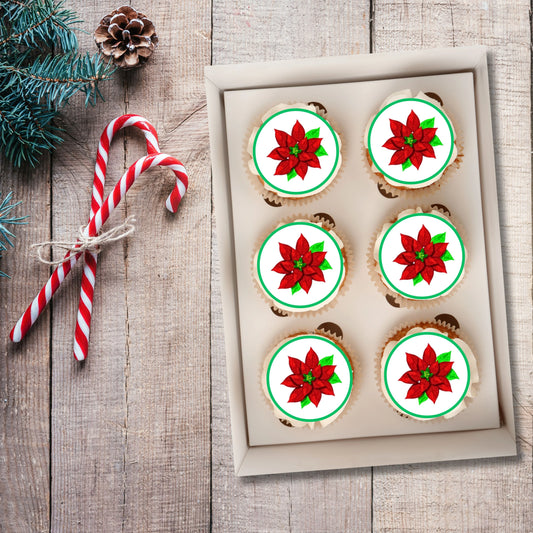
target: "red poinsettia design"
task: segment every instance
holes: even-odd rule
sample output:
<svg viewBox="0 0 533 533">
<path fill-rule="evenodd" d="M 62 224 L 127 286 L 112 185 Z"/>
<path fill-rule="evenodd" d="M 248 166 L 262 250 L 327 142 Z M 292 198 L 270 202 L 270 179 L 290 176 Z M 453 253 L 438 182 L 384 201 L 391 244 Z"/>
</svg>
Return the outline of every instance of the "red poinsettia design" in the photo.
<svg viewBox="0 0 533 533">
<path fill-rule="evenodd" d="M 273 271 L 284 275 L 279 286 L 280 289 L 291 288 L 293 294 L 301 288 L 308 294 L 313 282 L 313 281 L 324 282 L 325 280 L 323 270 L 331 269 L 331 267 L 325 258 L 327 252 L 323 251 L 324 242 L 317 243 L 310 247 L 308 240 L 301 234 L 297 241 L 295 248 L 280 242 L 279 245 L 280 252 L 283 259 L 274 266 Z"/>
<path fill-rule="evenodd" d="M 394 151 L 389 164 L 392 165 L 402 165 L 403 170 L 412 165 L 419 169 L 424 157 L 435 158 L 435 153 L 433 147 L 442 144 L 436 135 L 437 128 L 433 128 L 434 118 L 426 120 L 421 123 L 419 118 L 415 112 L 411 110 L 405 125 L 397 120 L 390 119 L 390 126 L 393 136 L 386 141 L 383 147 Z"/>
<path fill-rule="evenodd" d="M 275 138 L 279 145 L 278 147 L 271 151 L 268 157 L 280 161 L 275 171 L 275 175 L 287 175 L 289 180 L 297 175 L 304 179 L 308 171 L 308 167 L 317 168 L 321 168 L 320 162 L 318 156 L 327 155 L 325 149 L 321 146 L 322 138 L 318 138 L 319 132 L 319 127 L 306 133 L 299 121 L 296 121 L 293 127 L 290 135 L 283 131 L 275 129 Z"/>
<path fill-rule="evenodd" d="M 432 239 L 431 234 L 423 224 L 416 239 L 407 235 L 401 234 L 401 240 L 404 251 L 395 258 L 394 262 L 405 266 L 400 279 L 405 280 L 413 279 L 415 285 L 424 279 L 429 285 L 433 278 L 435 272 L 447 273 L 444 261 L 453 259 L 451 255 L 447 250 L 448 243 L 444 242 L 445 234 L 438 234 Z"/>
<path fill-rule="evenodd" d="M 437 356 L 435 351 L 429 343 L 424 351 L 422 359 L 413 354 L 406 353 L 407 363 L 410 369 L 399 378 L 400 381 L 411 385 L 406 395 L 406 399 L 419 398 L 419 404 L 428 399 L 435 403 L 439 395 L 439 391 L 452 391 L 450 380 L 459 379 L 452 367 L 454 363 L 450 361 L 451 351 Z"/>
<path fill-rule="evenodd" d="M 322 395 L 335 395 L 331 381 L 339 383 L 340 381 L 334 372 L 337 365 L 327 364 L 322 364 L 314 350 L 310 348 L 307 354 L 304 362 L 298 359 L 291 357 L 288 358 L 290 368 L 293 373 L 286 378 L 281 384 L 285 386 L 294 388 L 290 395 L 288 402 L 303 402 L 302 408 L 308 403 L 312 402 L 315 406 L 319 405 Z M 325 358 L 325 362 L 332 362 L 333 356 Z"/>
</svg>

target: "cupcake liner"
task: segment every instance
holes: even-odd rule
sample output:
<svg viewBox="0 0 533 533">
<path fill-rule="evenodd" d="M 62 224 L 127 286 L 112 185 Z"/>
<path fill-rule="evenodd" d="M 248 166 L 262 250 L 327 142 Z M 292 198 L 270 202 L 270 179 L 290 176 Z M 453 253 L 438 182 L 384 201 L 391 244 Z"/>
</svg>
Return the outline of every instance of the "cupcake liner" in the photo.
<svg viewBox="0 0 533 533">
<path fill-rule="evenodd" d="M 429 206 L 426 205 L 410 206 L 394 211 L 392 215 L 385 220 L 377 230 L 373 233 L 367 249 L 367 268 L 372 282 L 392 307 L 418 309 L 426 309 L 436 305 L 440 305 L 448 299 L 463 282 L 469 273 L 470 265 L 468 258 L 468 242 L 465 236 L 465 232 L 461 224 L 456 223 L 455 217 L 451 214 L 447 207 L 441 204 L 434 203 Z M 375 244 L 381 232 L 383 227 L 387 222 L 392 223 L 397 220 L 400 214 L 408 210 L 422 210 L 419 212 L 429 213 L 434 212 L 445 216 L 453 225 L 457 230 L 463 242 L 465 250 L 465 263 L 462 277 L 450 291 L 445 294 L 432 299 L 424 300 L 409 299 L 399 294 L 385 284 L 382 278 L 374 256 Z"/>
<path fill-rule="evenodd" d="M 341 178 L 344 171 L 344 160 L 346 152 L 345 139 L 340 133 L 336 122 L 328 117 L 324 106 L 318 102 L 311 102 L 307 103 L 297 102 L 278 104 L 252 122 L 254 125 L 249 127 L 246 132 L 243 144 L 242 161 L 247 175 L 250 182 L 253 187 L 269 206 L 273 207 L 296 206 L 303 206 L 322 198 L 332 189 Z M 266 189 L 263 182 L 257 173 L 254 165 L 250 147 L 252 139 L 260 128 L 255 124 L 262 124 L 266 119 L 279 110 L 296 106 L 304 108 L 311 108 L 312 111 L 326 119 L 337 135 L 339 143 L 339 161 L 336 174 L 332 181 L 320 192 L 306 197 L 298 198 L 280 196 L 274 192 Z"/>
<path fill-rule="evenodd" d="M 361 148 L 360 159 L 370 178 L 377 184 L 378 190 L 383 196 L 392 199 L 408 199 L 416 201 L 427 195 L 433 195 L 439 190 L 445 186 L 448 181 L 455 176 L 461 165 L 464 154 L 464 132 L 459 122 L 443 107 L 444 112 L 449 118 L 455 133 L 455 142 L 457 153 L 455 160 L 445 169 L 441 177 L 435 182 L 427 186 L 413 189 L 409 188 L 401 188 L 393 186 L 387 182 L 384 176 L 378 171 L 373 171 L 373 164 L 363 138 Z M 430 97 L 440 104 L 440 99 L 438 100 L 430 96 Z"/>
<path fill-rule="evenodd" d="M 263 300 L 270 308 L 275 315 L 279 317 L 314 317 L 334 308 L 342 294 L 347 292 L 352 282 L 352 273 L 354 262 L 354 254 L 352 248 L 343 233 L 339 232 L 332 217 L 325 213 L 317 213 L 312 215 L 306 214 L 298 214 L 281 218 L 275 225 L 271 225 L 268 231 L 263 233 L 255 242 L 253 253 L 250 260 L 250 273 L 257 291 Z M 276 307 L 275 302 L 264 292 L 257 279 L 255 268 L 255 261 L 257 253 L 263 243 L 272 230 L 282 225 L 301 220 L 304 220 L 319 224 L 326 229 L 333 232 L 342 242 L 344 247 L 342 248 L 344 260 L 345 274 L 337 293 L 332 300 L 328 302 L 318 309 L 296 312 Z"/>
<path fill-rule="evenodd" d="M 376 386 L 384 403 L 393 411 L 398 415 L 408 420 L 425 425 L 430 424 L 441 424 L 458 415 L 468 407 L 478 393 L 480 378 L 479 362 L 475 355 L 476 352 L 470 339 L 459 329 L 447 322 L 440 320 L 436 318 L 423 320 L 416 322 L 402 322 L 387 333 L 375 356 L 375 362 L 374 375 Z M 474 355 L 472 360 L 467 356 L 471 369 L 471 381 L 466 395 L 462 402 L 457 408 L 446 415 L 430 419 L 422 419 L 411 417 L 395 408 L 387 399 L 382 387 L 381 372 L 381 364 L 384 351 L 388 343 L 392 340 L 399 340 L 405 336 L 408 331 L 419 327 L 428 329 L 433 328 L 442 333 L 446 333 L 453 340 L 460 340 L 468 346 Z"/>
<path fill-rule="evenodd" d="M 264 358 L 259 371 L 257 384 L 261 391 L 264 404 L 282 424 L 290 428 L 295 428 L 311 430 L 321 429 L 343 418 L 352 408 L 358 396 L 361 382 L 361 373 L 359 359 L 354 353 L 353 347 L 343 338 L 332 332 L 323 330 L 319 326 L 311 331 L 303 329 L 296 332 L 292 329 L 286 329 L 283 334 L 278 335 L 269 352 Z M 264 379 L 270 360 L 270 355 L 285 341 L 290 338 L 307 334 L 316 334 L 327 338 L 338 344 L 348 357 L 351 363 L 353 375 L 352 390 L 348 399 L 341 412 L 323 421 L 313 422 L 302 422 L 291 419 L 287 421 L 287 416 L 276 407 L 270 400 L 266 386 L 266 379 Z"/>
</svg>

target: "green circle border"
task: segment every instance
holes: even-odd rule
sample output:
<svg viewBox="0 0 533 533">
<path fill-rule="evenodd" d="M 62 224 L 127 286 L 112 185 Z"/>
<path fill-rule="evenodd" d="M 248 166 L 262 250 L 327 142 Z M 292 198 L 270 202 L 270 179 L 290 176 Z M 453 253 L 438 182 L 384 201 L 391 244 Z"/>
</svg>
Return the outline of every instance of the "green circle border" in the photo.
<svg viewBox="0 0 533 533">
<path fill-rule="evenodd" d="M 403 338 L 394 347 L 389 355 L 385 364 L 383 375 L 383 379 L 389 397 L 398 408 L 403 412 L 416 418 L 431 419 L 440 417 L 454 410 L 464 399 L 468 391 L 470 383 L 470 376 L 471 374 L 469 362 L 464 352 L 458 344 L 452 339 L 440 333 L 432 332 L 418 332 Z M 396 401 L 389 388 L 387 378 L 387 371 L 390 360 L 399 346 L 411 338 L 424 335 L 430 335 L 444 338 L 455 346 L 459 351 L 463 357 L 467 368 L 467 377 L 465 389 L 460 399 L 449 409 L 436 415 L 422 415 L 411 412 L 404 408 Z"/>
<path fill-rule="evenodd" d="M 323 228 L 317 224 L 309 222 L 290 222 L 292 223 L 285 224 L 277 228 L 266 237 L 261 246 L 258 253 L 256 265 L 256 269 L 261 286 L 270 298 L 283 305 L 295 309 L 310 309 L 320 304 L 329 298 L 338 288 L 342 280 L 342 275 L 344 271 L 344 258 L 340 247 L 334 238 Z M 332 290 L 322 299 L 310 305 L 294 305 L 281 300 L 275 297 L 266 286 L 261 275 L 260 266 L 261 254 L 267 242 L 278 232 L 287 227 L 298 225 L 310 226 L 321 230 L 334 243 L 341 258 L 341 268 L 339 273 L 339 277 Z"/>
<path fill-rule="evenodd" d="M 294 420 L 305 422 L 316 422 L 331 417 L 341 409 L 347 402 L 351 394 L 353 386 L 353 367 L 348 357 L 342 348 L 326 337 L 319 335 L 300 335 L 290 340 L 278 348 L 271 358 L 266 373 L 266 383 L 270 399 L 281 412 Z M 309 338 L 315 339 L 318 338 L 334 346 L 343 356 L 350 370 L 350 384 L 346 395 L 342 403 L 331 413 L 322 417 L 313 419 L 307 419 L 299 418 L 287 412 L 277 403 L 271 390 L 269 377 L 271 367 L 276 357 L 280 351 L 290 344 L 298 340 Z"/>
<path fill-rule="evenodd" d="M 368 132 L 367 143 L 369 153 L 373 163 L 380 172 L 390 180 L 400 184 L 413 185 L 424 183 L 430 181 L 439 174 L 442 173 L 447 166 L 452 156 L 455 142 L 455 138 L 451 122 L 441 109 L 432 103 L 422 99 L 414 98 L 402 98 L 404 99 L 397 100 L 389 104 L 379 111 L 373 119 Z M 424 103 L 434 108 L 445 120 L 449 128 L 451 137 L 451 142 L 450 151 L 444 165 L 435 173 L 431 176 L 425 179 L 416 181 L 408 181 L 400 180 L 391 176 L 384 171 L 376 161 L 372 152 L 370 139 L 374 124 L 383 112 L 390 107 L 396 104 L 405 101 L 415 101 Z"/>
<path fill-rule="evenodd" d="M 327 121 L 318 114 L 306 109 L 298 108 L 290 108 L 278 112 L 270 116 L 260 127 L 255 136 L 253 147 L 253 158 L 255 167 L 262 179 L 270 186 L 279 192 L 295 196 L 310 193 L 320 188 L 330 180 L 337 168 L 340 151 L 338 138 L 336 133 Z M 272 119 L 281 114 L 293 111 L 299 111 L 311 114 L 319 118 L 328 128 L 331 132 L 333 136 L 336 148 L 336 156 L 334 165 L 329 175 L 319 184 L 313 188 L 297 192 L 285 190 L 276 186 L 264 176 L 259 167 L 256 158 L 256 146 L 259 135 L 263 129 Z"/>
<path fill-rule="evenodd" d="M 451 290 L 459 280 L 464 270 L 466 259 L 466 254 L 464 244 L 462 238 L 455 227 L 450 222 L 444 218 L 430 213 L 414 213 L 401 218 L 396 221 L 385 233 L 380 244 L 378 255 L 378 259 L 381 272 L 383 276 L 393 291 L 409 299 L 418 300 L 424 300 L 435 299 Z M 397 288 L 391 281 L 385 272 L 382 261 L 382 249 L 387 236 L 394 227 L 401 222 L 409 218 L 419 216 L 432 217 L 442 221 L 451 228 L 456 235 L 461 246 L 462 254 L 462 262 L 461 267 L 456 277 L 448 287 L 435 295 L 418 297 L 404 292 Z"/>
</svg>

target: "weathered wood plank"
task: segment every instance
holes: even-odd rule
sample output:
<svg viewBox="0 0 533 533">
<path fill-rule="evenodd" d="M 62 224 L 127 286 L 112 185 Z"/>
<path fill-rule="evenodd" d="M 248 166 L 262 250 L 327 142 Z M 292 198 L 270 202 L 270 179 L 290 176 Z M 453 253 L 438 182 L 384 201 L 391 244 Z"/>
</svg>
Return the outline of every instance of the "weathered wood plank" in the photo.
<svg viewBox="0 0 533 533">
<path fill-rule="evenodd" d="M 531 332 L 531 243 L 530 86 L 530 49 L 529 2 L 472 2 L 461 0 L 449 3 L 396 0 L 374 0 L 374 52 L 425 47 L 485 44 L 491 47 L 490 60 L 496 159 L 500 202 L 500 211 L 510 339 L 518 437 L 520 453 L 518 458 L 473 461 L 465 463 L 378 468 L 374 470 L 374 531 L 381 531 L 496 531 L 528 531 L 532 524 L 531 473 L 531 382 L 530 378 Z M 516 125 L 520 123 L 520 135 L 516 134 Z"/>
<path fill-rule="evenodd" d="M 207 119 L 202 68 L 210 62 L 210 2 L 203 0 L 179 3 L 165 2 L 154 4 L 151 13 L 160 41 L 157 51 L 144 69 L 131 73 L 127 79 L 127 110 L 146 116 L 158 129 L 162 151 L 179 157 L 190 174 L 190 186 L 175 216 L 165 209 L 165 200 L 176 180 L 169 170 L 153 170 L 139 178 L 127 197 L 127 212 L 137 216 L 137 232 L 127 241 L 126 258 L 127 339 L 126 362 L 127 417 L 126 424 L 125 531 L 177 532 L 208 531 L 210 519 L 210 364 L 209 357 L 210 305 L 211 189 Z M 126 132 L 128 162 L 145 150 L 139 136 Z"/>
<path fill-rule="evenodd" d="M 212 531 L 246 531 L 267 532 L 304 531 L 314 532 L 339 531 L 366 531 L 370 529 L 371 515 L 371 469 L 295 474 L 244 479 L 234 477 L 229 416 L 221 304 L 219 288 L 220 279 L 217 251 L 214 246 L 212 269 L 211 329 L 213 458 L 212 491 Z M 367 3 L 314 2 L 310 13 L 309 2 L 294 2 L 281 8 L 279 4 L 270 2 L 255 2 L 247 6 L 235 1 L 215 1 L 213 5 L 213 62 L 218 64 L 368 52 L 369 36 L 369 16 Z"/>
<path fill-rule="evenodd" d="M 99 258 L 88 359 L 83 363 L 76 362 L 72 356 L 74 330 L 79 296 L 82 264 L 78 264 L 54 299 L 52 337 L 52 428 L 51 531 L 121 531 L 124 518 L 124 508 L 126 417 L 125 363 L 127 302 L 124 293 L 126 271 L 124 263 L 125 241 L 106 247 Z M 80 226 L 88 222 L 93 174 L 99 136 L 108 121 L 124 112 L 124 90 L 122 73 L 117 73 L 113 80 L 101 85 L 107 102 L 99 102 L 97 107 L 85 109 L 81 98 L 73 100 L 63 113 L 68 134 L 65 144 L 55 153 L 53 169 L 53 238 L 73 238 Z M 85 21 L 83 28 L 92 32 L 102 17 L 117 7 L 114 2 L 70 2 Z M 109 192 L 122 173 L 124 164 L 124 138 L 120 133 L 112 146 L 107 175 Z M 80 35 L 81 49 L 96 51 L 91 35 Z M 120 207 L 110 220 L 110 225 L 120 222 L 124 215 Z"/>
<path fill-rule="evenodd" d="M 7 335 L 40 287 L 40 281 L 48 276 L 48 267 L 35 261 L 29 250 L 30 244 L 50 239 L 50 156 L 45 156 L 37 169 L 14 170 L 8 162 L 2 159 L 0 163 L 0 194 L 2 198 L 12 189 L 14 193 L 14 200 L 21 200 L 25 203 L 14 210 L 18 217 L 29 213 L 28 226 L 20 226 L 16 233 L 15 248 L 4 252 L 0 264 L 0 270 L 10 274 L 12 279 L 0 278 L 1 303 L 0 308 L 0 322 L 2 326 L 0 342 L 0 531 L 48 531 L 50 518 L 49 495 L 49 476 L 50 386 L 49 364 L 50 358 L 49 342 L 50 310 L 46 311 L 40 319 L 40 327 L 30 332 L 22 343 L 12 344 Z"/>
</svg>

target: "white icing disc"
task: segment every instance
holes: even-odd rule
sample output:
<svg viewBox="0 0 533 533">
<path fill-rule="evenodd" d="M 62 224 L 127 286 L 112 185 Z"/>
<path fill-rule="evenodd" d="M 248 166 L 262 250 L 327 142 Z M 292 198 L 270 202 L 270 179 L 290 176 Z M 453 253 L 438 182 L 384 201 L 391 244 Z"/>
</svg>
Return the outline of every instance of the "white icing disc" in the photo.
<svg viewBox="0 0 533 533">
<path fill-rule="evenodd" d="M 344 260 L 340 245 L 330 232 L 318 225 L 307 221 L 296 221 L 276 228 L 264 241 L 256 257 L 256 267 L 257 277 L 261 287 L 274 302 L 277 307 L 297 312 L 320 307 L 326 304 L 336 295 L 344 278 L 345 273 Z"/>
<path fill-rule="evenodd" d="M 290 339 L 276 350 L 270 361 L 266 374 L 266 381 L 268 393 L 271 400 L 280 411 L 292 419 L 305 422 L 316 422 L 330 417 L 343 408 L 352 392 L 353 372 L 349 359 L 342 349 L 330 339 L 317 335 L 302 335 Z"/>
<path fill-rule="evenodd" d="M 386 230 L 379 243 L 378 260 L 381 274 L 386 284 L 397 293 L 409 299 L 419 300 L 434 299 L 449 292 L 463 277 L 466 253 L 463 242 L 454 226 L 445 218 L 432 213 L 412 213 L 399 219 Z"/>
<path fill-rule="evenodd" d="M 326 120 L 319 115 L 307 109 L 290 108 L 278 112 L 269 117 L 260 127 L 254 139 L 252 150 L 253 158 L 256 169 L 263 181 L 275 192 L 294 197 L 316 194 L 326 187 L 335 176 L 338 169 L 340 154 L 339 142 L 336 134 Z"/>
<path fill-rule="evenodd" d="M 382 367 L 382 378 L 385 389 L 392 403 L 401 411 L 415 418 L 428 419 L 442 416 L 452 411 L 461 404 L 467 393 L 470 385 L 470 367 L 466 355 L 457 343 L 443 334 L 434 332 L 421 332 L 406 336 L 397 343 L 388 355 Z"/>
<path fill-rule="evenodd" d="M 393 185 L 408 187 L 428 185 L 437 180 L 451 162 L 455 142 L 453 128 L 448 118 L 439 107 L 425 100 L 414 98 L 406 98 L 395 101 L 381 109 L 372 121 L 368 133 L 367 144 L 370 156 L 376 168 Z"/>
</svg>

